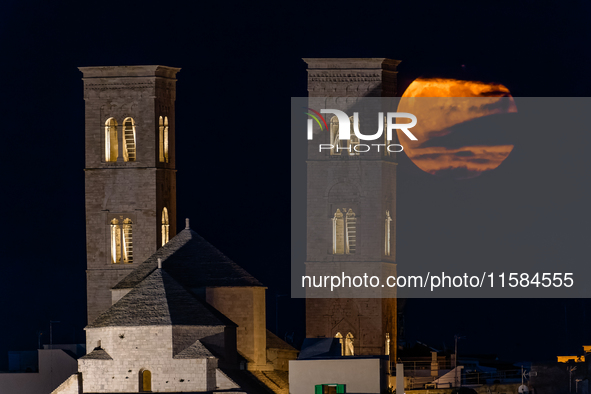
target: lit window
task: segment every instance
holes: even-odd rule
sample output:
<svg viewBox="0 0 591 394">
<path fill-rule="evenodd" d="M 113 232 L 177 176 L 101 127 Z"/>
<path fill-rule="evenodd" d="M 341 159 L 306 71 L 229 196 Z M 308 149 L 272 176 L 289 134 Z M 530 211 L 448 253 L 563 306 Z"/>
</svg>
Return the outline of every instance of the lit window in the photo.
<svg viewBox="0 0 591 394">
<path fill-rule="evenodd" d="M 384 136 L 385 150 L 384 148 L 385 155 L 390 156 L 391 154 L 392 153 L 388 150 L 388 146 L 392 143 L 392 140 L 388 138 L 387 127 L 387 116 L 384 116 L 384 125 L 383 123 Z"/>
<path fill-rule="evenodd" d="M 111 234 L 111 258 L 113 264 L 121 262 L 121 228 L 118 219 L 114 219 L 110 222 Z"/>
<path fill-rule="evenodd" d="M 344 347 L 344 342 L 342 334 L 339 332 L 336 333 L 335 338 L 339 339 L 339 341 L 341 348 L 341 356 L 344 355 L 345 352 Z"/>
<path fill-rule="evenodd" d="M 344 208 L 342 213 L 340 209 L 337 209 L 333 218 L 332 217 L 333 231 L 333 254 L 354 254 L 356 249 L 356 219 L 355 214 L 352 209 L 348 209 Z"/>
<path fill-rule="evenodd" d="M 159 119 L 159 161 L 168 163 L 168 128 L 169 130 L 168 122 L 168 118 L 160 116 Z"/>
<path fill-rule="evenodd" d="M 111 238 L 111 261 L 113 264 L 126 263 L 133 263 L 133 239 L 132 235 L 133 223 L 131 219 L 127 218 L 121 222 L 117 219 L 112 219 L 110 222 Z"/>
<path fill-rule="evenodd" d="M 331 150 L 331 155 L 340 155 L 344 152 L 348 152 L 345 154 L 354 155 L 359 155 L 359 153 L 355 151 L 355 147 L 360 143 L 359 139 L 354 132 L 353 125 L 354 123 L 353 116 L 349 117 L 350 123 L 350 127 L 349 132 L 350 138 L 345 140 L 339 138 L 339 122 L 337 116 L 332 116 L 330 123 L 330 143 L 333 147 Z M 359 119 L 358 121 L 358 129 L 359 127 Z"/>
<path fill-rule="evenodd" d="M 118 153 L 117 123 L 117 121 L 113 118 L 109 118 L 105 123 L 105 161 L 109 162 L 113 162 L 117 161 Z"/>
<path fill-rule="evenodd" d="M 163 136 L 164 154 L 164 158 L 166 163 L 170 162 L 169 161 L 169 131 L 168 118 L 164 116 L 164 129 Z"/>
<path fill-rule="evenodd" d="M 390 216 L 390 212 L 386 210 L 385 227 L 385 253 L 386 257 L 391 255 L 391 225 L 392 219 Z"/>
<path fill-rule="evenodd" d="M 169 240 L 169 221 L 168 212 L 166 207 L 164 207 L 162 211 L 162 223 L 161 227 L 162 233 L 162 246 L 164 246 Z"/>
<path fill-rule="evenodd" d="M 339 339 L 339 341 L 341 348 L 341 355 L 344 356 L 353 356 L 354 354 L 354 349 L 353 342 L 354 338 L 351 332 L 348 333 L 344 339 L 342 335 L 339 331 L 335 336 L 335 338 Z"/>
<path fill-rule="evenodd" d="M 136 161 L 136 139 L 135 124 L 132 118 L 129 117 L 124 120 L 123 125 L 124 149 L 124 161 Z"/>
<path fill-rule="evenodd" d="M 347 356 L 354 356 L 354 347 L 353 343 L 354 339 L 353 335 L 349 332 L 346 337 L 345 340 L 345 347 L 344 345 L 345 350 L 344 355 Z"/>
<path fill-rule="evenodd" d="M 355 133 L 354 130 L 354 117 L 352 116 L 349 118 L 350 122 L 350 138 L 349 143 L 350 147 L 348 150 L 350 155 L 360 155 L 358 154 L 360 153 L 355 150 L 356 148 L 359 144 L 359 139 Z M 357 127 L 358 125 L 358 130 L 360 130 L 360 123 L 358 118 Z"/>
</svg>

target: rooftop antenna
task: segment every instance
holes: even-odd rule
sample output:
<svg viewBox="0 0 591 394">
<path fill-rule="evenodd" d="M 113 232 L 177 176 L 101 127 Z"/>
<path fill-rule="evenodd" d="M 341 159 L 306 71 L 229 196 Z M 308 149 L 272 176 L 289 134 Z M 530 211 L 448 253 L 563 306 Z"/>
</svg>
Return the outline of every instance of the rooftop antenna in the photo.
<svg viewBox="0 0 591 394">
<path fill-rule="evenodd" d="M 158 258 L 158 269 L 162 269 L 162 259 L 160 258 Z"/>
<path fill-rule="evenodd" d="M 190 229 L 189 220 L 189 218 L 186 218 L 185 221 L 186 221 L 186 225 L 185 229 Z"/>
</svg>

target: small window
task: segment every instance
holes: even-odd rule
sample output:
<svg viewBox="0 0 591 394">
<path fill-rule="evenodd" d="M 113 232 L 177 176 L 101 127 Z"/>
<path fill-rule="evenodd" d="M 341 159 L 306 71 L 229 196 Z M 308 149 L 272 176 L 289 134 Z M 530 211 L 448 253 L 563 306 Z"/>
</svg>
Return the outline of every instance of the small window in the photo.
<svg viewBox="0 0 591 394">
<path fill-rule="evenodd" d="M 169 130 L 168 122 L 168 118 L 160 116 L 159 119 L 159 161 L 168 163 L 168 128 Z"/>
<path fill-rule="evenodd" d="M 109 162 L 113 162 L 117 161 L 118 155 L 118 146 L 117 125 L 117 121 L 113 118 L 109 118 L 105 123 L 105 161 Z"/>
<path fill-rule="evenodd" d="M 337 209 L 333 218 L 332 217 L 333 245 L 333 254 L 354 254 L 356 250 L 356 219 L 355 214 L 352 209 L 343 208 L 343 210 Z"/>
<path fill-rule="evenodd" d="M 345 350 L 344 355 L 347 356 L 354 356 L 354 347 L 353 343 L 354 339 L 353 334 L 349 332 L 346 337 L 345 340 Z"/>
<path fill-rule="evenodd" d="M 128 263 L 133 263 L 133 223 L 131 219 L 127 218 L 122 221 L 113 218 L 110 222 L 111 244 L 111 261 L 113 264 Z"/>
<path fill-rule="evenodd" d="M 166 207 L 164 207 L 162 211 L 162 222 L 161 226 L 162 236 L 162 246 L 164 246 L 169 240 L 169 221 L 168 212 Z"/>
<path fill-rule="evenodd" d="M 124 120 L 123 125 L 124 149 L 124 161 L 136 161 L 136 133 L 134 120 L 129 117 Z"/>
<path fill-rule="evenodd" d="M 390 212 L 386 210 L 385 227 L 385 253 L 386 257 L 391 255 L 391 225 L 392 219 L 390 216 Z"/>
</svg>

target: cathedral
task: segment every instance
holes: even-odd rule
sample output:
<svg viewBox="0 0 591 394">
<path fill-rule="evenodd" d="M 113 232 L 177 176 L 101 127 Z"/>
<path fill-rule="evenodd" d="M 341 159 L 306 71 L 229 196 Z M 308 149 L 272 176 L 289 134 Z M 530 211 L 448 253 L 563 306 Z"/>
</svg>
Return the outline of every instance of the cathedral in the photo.
<svg viewBox="0 0 591 394">
<path fill-rule="evenodd" d="M 121 66 L 117 67 L 83 67 L 85 110 L 86 161 L 85 169 L 88 323 L 86 330 L 87 354 L 78 360 L 78 372 L 56 389 L 53 393 L 172 392 L 236 391 L 287 393 L 287 362 L 297 357 L 298 351 L 266 329 L 265 300 L 266 287 L 191 229 L 187 218 L 185 229 L 176 235 L 175 102 L 176 76 L 179 69 L 161 66 Z"/>
<path fill-rule="evenodd" d="M 109 67 L 82 67 L 85 105 L 85 186 L 87 273 L 87 300 L 86 355 L 78 359 L 78 372 L 61 384 L 52 394 L 167 392 L 213 392 L 217 391 L 288 394 L 311 391 L 305 385 L 320 385 L 331 378 L 330 368 L 317 364 L 328 359 L 309 349 L 298 358 L 298 351 L 266 329 L 265 286 L 194 231 L 186 218 L 184 229 L 176 234 L 175 100 L 177 68 L 161 66 L 117 66 Z M 309 148 L 308 157 L 308 193 L 306 274 L 316 272 L 329 265 L 343 267 L 363 264 L 382 269 L 395 269 L 395 204 L 396 166 L 395 155 L 355 156 L 349 153 L 317 152 Z M 361 392 L 379 392 L 384 386 L 387 355 L 396 355 L 396 298 L 316 298 L 306 301 L 306 338 L 341 345 L 333 358 L 353 361 L 352 370 L 364 365 L 377 373 L 375 389 L 364 388 Z M 325 97 L 380 97 L 396 95 L 396 61 L 385 59 L 304 59 L 308 64 L 308 88 L 311 101 Z M 334 379 L 357 379 L 350 373 Z M 291 375 L 292 364 L 298 375 Z"/>
</svg>

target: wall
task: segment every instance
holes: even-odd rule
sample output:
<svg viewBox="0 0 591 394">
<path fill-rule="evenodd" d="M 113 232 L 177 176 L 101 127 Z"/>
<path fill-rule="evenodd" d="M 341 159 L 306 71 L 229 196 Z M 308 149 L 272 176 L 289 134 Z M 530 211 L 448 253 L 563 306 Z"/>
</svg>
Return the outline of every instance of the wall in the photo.
<svg viewBox="0 0 591 394">
<path fill-rule="evenodd" d="M 115 392 L 137 392 L 139 388 L 139 378 L 141 370 L 149 370 L 152 375 L 152 391 L 157 392 L 194 391 L 207 391 L 215 388 L 216 378 L 217 359 L 213 358 L 191 359 L 173 359 L 172 326 L 148 326 L 144 327 L 116 327 L 87 329 L 87 346 L 90 351 L 101 341 L 101 346 L 113 359 L 107 360 L 79 359 L 79 370 L 82 374 L 84 391 L 96 393 Z"/>
<path fill-rule="evenodd" d="M 265 308 L 265 287 L 217 287 L 215 288 L 207 288 L 206 293 L 206 301 L 211 305 L 238 325 L 236 331 L 237 351 L 249 360 L 248 368 L 257 370 L 270 368 L 271 370 L 273 366 L 267 366 L 266 357 L 266 331 Z"/>
<path fill-rule="evenodd" d="M 290 394 L 307 394 L 314 393 L 315 385 L 333 383 L 346 385 L 345 389 L 345 393 L 380 393 L 382 389 L 386 387 L 385 373 L 382 369 L 382 361 L 378 358 L 344 358 L 346 359 L 316 360 L 293 360 L 289 362 L 289 380 Z"/>
<path fill-rule="evenodd" d="M 61 349 L 55 349 L 51 350 L 39 350 L 39 373 L 0 373 L 0 394 L 48 394 L 73 374 L 77 372 L 77 361 Z"/>
<path fill-rule="evenodd" d="M 125 66 L 121 67 L 83 67 L 84 79 L 85 119 L 85 178 L 86 208 L 88 321 L 91 322 L 111 305 L 110 289 L 140 263 L 156 251 L 161 245 L 161 215 L 163 206 L 168 209 L 170 222 L 170 239 L 176 234 L 176 178 L 174 144 L 175 138 L 174 127 L 175 76 L 179 69 L 157 66 Z M 116 118 L 119 143 L 121 149 L 124 118 L 130 117 L 134 118 L 137 154 L 136 161 L 105 162 L 105 121 L 111 117 Z M 110 264 L 110 234 L 108 222 L 113 214 L 123 214 L 133 220 L 133 265 Z M 169 163 L 159 162 L 159 116 L 167 116 L 169 121 Z"/>
</svg>

